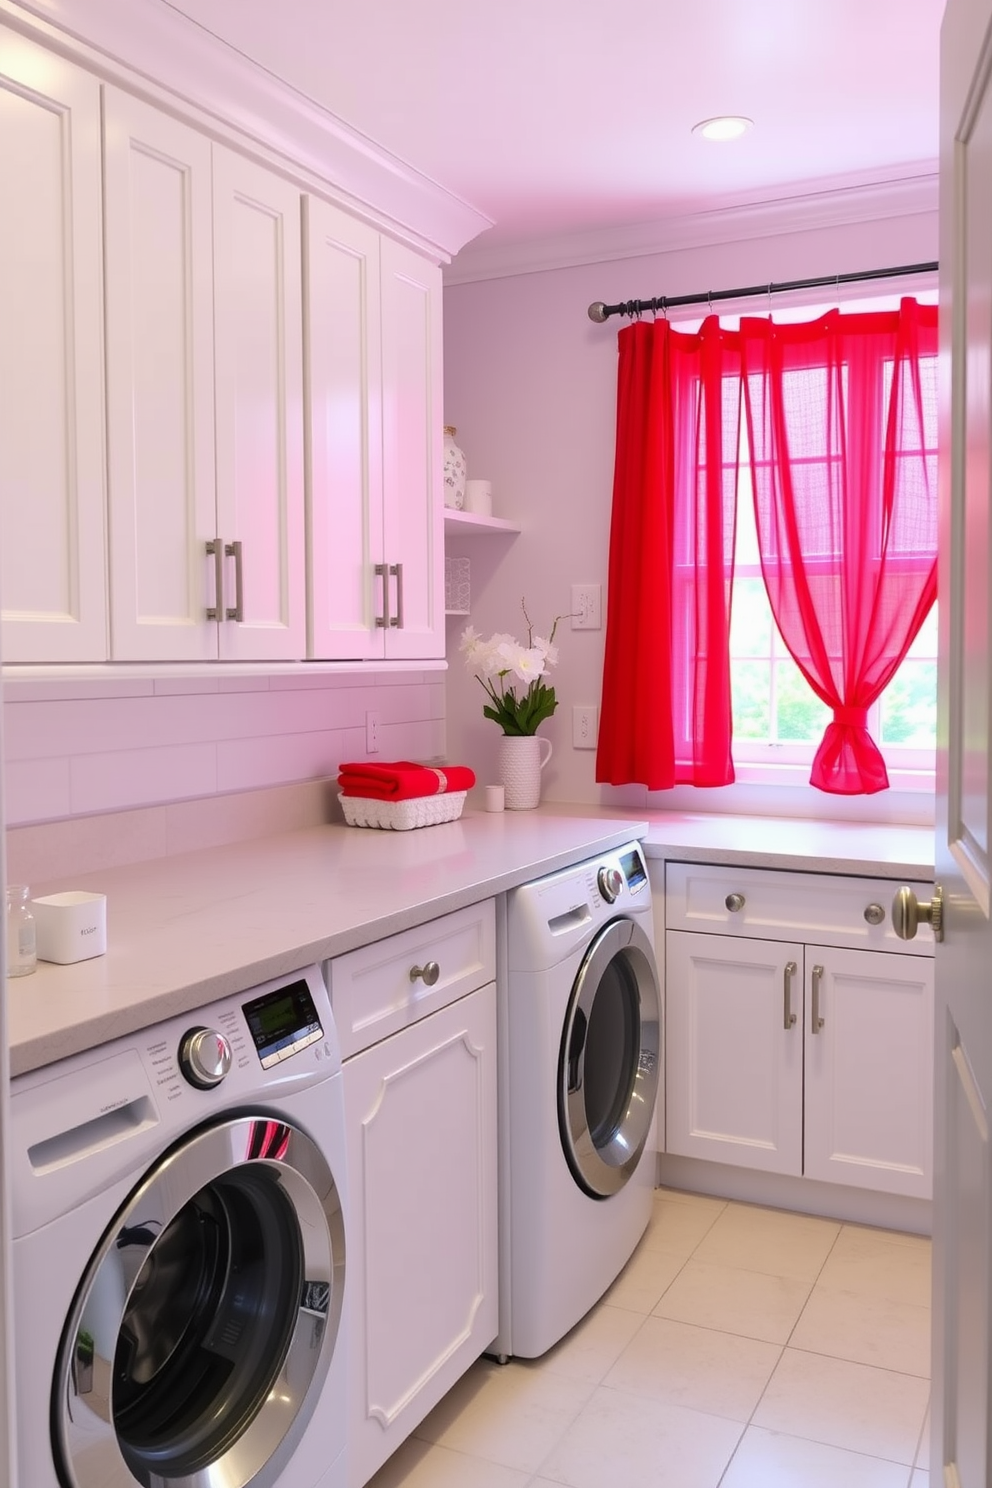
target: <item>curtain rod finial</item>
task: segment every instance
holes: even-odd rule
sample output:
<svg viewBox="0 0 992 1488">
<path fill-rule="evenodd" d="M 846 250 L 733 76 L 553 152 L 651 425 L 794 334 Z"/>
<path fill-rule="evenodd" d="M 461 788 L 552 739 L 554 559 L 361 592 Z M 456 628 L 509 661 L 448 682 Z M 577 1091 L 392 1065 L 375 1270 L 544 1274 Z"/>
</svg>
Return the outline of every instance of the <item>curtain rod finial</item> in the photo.
<svg viewBox="0 0 992 1488">
<path fill-rule="evenodd" d="M 587 313 L 591 321 L 597 323 L 602 323 L 606 321 L 607 317 L 605 302 L 594 302 L 589 305 Z"/>
</svg>

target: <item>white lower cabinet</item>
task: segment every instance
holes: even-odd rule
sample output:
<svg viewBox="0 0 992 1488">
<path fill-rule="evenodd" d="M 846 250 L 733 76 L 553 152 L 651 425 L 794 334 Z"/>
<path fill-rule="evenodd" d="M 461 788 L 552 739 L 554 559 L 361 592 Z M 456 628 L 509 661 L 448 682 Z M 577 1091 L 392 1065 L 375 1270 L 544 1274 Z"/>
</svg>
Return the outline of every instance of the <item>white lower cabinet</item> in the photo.
<svg viewBox="0 0 992 1488">
<path fill-rule="evenodd" d="M 497 1335 L 496 1007 L 493 908 L 491 900 L 329 962 L 328 979 L 345 1055 L 344 1082 L 348 1148 L 349 1426 L 349 1488 L 361 1488 Z M 348 1057 L 364 1026 L 370 1044 Z"/>
<path fill-rule="evenodd" d="M 932 1195 L 933 986 L 932 939 L 894 951 L 889 909 L 897 883 L 670 864 L 666 878 L 667 1151 L 673 1154 L 925 1199 Z M 805 916 L 808 934 L 788 940 L 774 938 L 776 928 L 796 932 Z M 845 938 L 880 946 L 871 950 L 836 943 Z M 680 924 L 707 922 L 707 931 L 677 928 Z M 742 915 L 746 934 L 732 933 Z M 921 897 L 929 897 L 927 885 L 916 885 Z"/>
</svg>

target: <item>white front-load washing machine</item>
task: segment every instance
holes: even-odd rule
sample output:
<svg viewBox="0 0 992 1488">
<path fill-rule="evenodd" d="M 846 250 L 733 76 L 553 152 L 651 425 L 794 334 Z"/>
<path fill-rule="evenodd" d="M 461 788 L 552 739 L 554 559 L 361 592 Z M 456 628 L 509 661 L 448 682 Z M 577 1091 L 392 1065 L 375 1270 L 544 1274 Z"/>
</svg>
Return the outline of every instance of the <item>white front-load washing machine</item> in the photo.
<svg viewBox="0 0 992 1488">
<path fill-rule="evenodd" d="M 655 959 L 650 885 L 642 847 L 633 843 L 511 891 L 507 896 L 504 952 L 506 972 L 500 1005 L 500 1332 L 491 1350 L 500 1357 L 542 1355 L 583 1317 L 617 1277 L 643 1234 L 651 1214 L 656 1162 L 653 1137 L 661 1067 L 662 1016 L 659 979 Z"/>
<path fill-rule="evenodd" d="M 320 970 L 313 967 L 14 1079 L 11 1094 L 15 1360 L 19 1483 L 24 1488 L 342 1488 L 345 1483 L 345 1319 L 344 1112 L 338 1043 Z"/>
</svg>

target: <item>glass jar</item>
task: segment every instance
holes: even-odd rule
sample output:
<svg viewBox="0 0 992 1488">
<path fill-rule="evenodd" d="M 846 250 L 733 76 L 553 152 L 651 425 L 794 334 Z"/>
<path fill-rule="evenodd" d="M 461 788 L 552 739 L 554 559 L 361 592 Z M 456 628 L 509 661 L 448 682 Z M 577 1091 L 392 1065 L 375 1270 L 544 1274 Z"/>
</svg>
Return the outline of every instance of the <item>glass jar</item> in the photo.
<svg viewBox="0 0 992 1488">
<path fill-rule="evenodd" d="M 23 976 L 35 972 L 37 963 L 35 919 L 30 906 L 30 888 L 25 885 L 8 885 L 6 893 L 6 970 L 8 978 Z"/>
</svg>

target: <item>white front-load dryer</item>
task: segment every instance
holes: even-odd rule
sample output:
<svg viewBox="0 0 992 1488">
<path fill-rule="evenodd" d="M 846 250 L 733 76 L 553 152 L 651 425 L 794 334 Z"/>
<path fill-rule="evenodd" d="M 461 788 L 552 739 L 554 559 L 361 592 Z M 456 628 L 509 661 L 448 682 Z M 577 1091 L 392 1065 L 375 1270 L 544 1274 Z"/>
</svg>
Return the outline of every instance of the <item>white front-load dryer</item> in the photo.
<svg viewBox="0 0 992 1488">
<path fill-rule="evenodd" d="M 507 896 L 504 952 L 506 971 L 499 1012 L 500 1170 L 500 1331 L 491 1351 L 501 1357 L 542 1355 L 584 1316 L 618 1276 L 643 1234 L 651 1214 L 656 1163 L 654 1132 L 659 1090 L 662 1026 L 660 987 L 655 959 L 650 885 L 642 848 L 634 843 L 513 890 Z"/>
<path fill-rule="evenodd" d="M 345 1139 L 340 1055 L 328 998 L 317 966 L 14 1079 L 11 1092 L 14 1309 L 19 1481 L 23 1488 L 310 1488 L 342 1488 L 345 1483 Z"/>
</svg>

